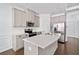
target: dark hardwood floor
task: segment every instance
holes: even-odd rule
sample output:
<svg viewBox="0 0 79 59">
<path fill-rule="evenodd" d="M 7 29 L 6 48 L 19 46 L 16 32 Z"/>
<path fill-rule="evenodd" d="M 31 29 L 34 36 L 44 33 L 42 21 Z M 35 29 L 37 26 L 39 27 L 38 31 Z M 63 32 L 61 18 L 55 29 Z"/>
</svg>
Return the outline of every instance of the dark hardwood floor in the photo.
<svg viewBox="0 0 79 59">
<path fill-rule="evenodd" d="M 55 53 L 55 55 L 79 55 L 79 39 L 75 38 L 73 38 L 69 37 L 68 40 L 68 42 L 64 44 L 58 43 L 58 47 Z M 23 55 L 24 53 L 24 49 L 20 49 L 19 51 L 15 52 L 11 49 L 2 53 L 0 53 L 0 55 Z"/>
<path fill-rule="evenodd" d="M 59 43 L 58 45 L 58 49 L 56 50 L 55 55 L 79 55 L 79 39 L 77 38 L 68 37 L 68 42 L 67 42 L 64 44 Z"/>
<path fill-rule="evenodd" d="M 0 53 L 0 55 L 24 55 L 24 49 L 23 48 L 15 52 L 11 49 L 4 52 Z"/>
</svg>

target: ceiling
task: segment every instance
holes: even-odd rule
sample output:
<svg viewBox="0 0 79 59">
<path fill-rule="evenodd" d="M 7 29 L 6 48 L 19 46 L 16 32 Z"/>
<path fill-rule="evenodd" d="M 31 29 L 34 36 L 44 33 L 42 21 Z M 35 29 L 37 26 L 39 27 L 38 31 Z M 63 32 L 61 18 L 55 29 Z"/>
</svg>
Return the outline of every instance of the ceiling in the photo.
<svg viewBox="0 0 79 59">
<path fill-rule="evenodd" d="M 65 6 L 65 4 L 52 3 L 38 3 L 40 4 L 37 3 L 35 4 L 26 4 L 30 9 L 34 10 L 39 13 L 51 13 L 55 14 L 56 13 L 60 13 L 64 12 Z"/>
<path fill-rule="evenodd" d="M 67 8 L 79 5 L 79 3 L 67 3 Z"/>
<path fill-rule="evenodd" d="M 28 8 L 33 10 L 39 13 L 44 13 L 49 14 L 53 13 L 51 14 L 56 14 L 65 12 L 65 9 L 71 7 L 78 5 L 79 5 L 79 3 L 15 3 L 10 5 L 16 5 L 23 8 Z"/>
</svg>

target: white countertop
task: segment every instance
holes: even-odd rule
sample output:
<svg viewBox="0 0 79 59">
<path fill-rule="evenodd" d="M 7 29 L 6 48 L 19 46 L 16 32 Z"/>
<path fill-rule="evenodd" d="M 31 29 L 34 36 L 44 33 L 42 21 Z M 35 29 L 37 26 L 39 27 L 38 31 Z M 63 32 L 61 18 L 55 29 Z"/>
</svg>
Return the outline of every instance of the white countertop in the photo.
<svg viewBox="0 0 79 59">
<path fill-rule="evenodd" d="M 56 41 L 60 38 L 61 34 L 57 33 L 57 34 L 48 35 L 44 34 L 31 37 L 29 37 L 24 39 L 23 38 L 24 42 L 28 42 L 33 44 L 39 47 L 44 48 L 48 46 Z"/>
</svg>

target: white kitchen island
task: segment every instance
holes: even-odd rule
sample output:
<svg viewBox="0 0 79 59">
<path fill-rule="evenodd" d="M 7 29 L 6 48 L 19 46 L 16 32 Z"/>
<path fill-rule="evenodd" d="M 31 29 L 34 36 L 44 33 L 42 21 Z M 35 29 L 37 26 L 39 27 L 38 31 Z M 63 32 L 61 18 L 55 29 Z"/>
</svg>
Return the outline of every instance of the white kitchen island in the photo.
<svg viewBox="0 0 79 59">
<path fill-rule="evenodd" d="M 57 42 L 61 35 L 62 34 L 50 34 L 52 35 L 45 34 L 41 34 L 43 35 L 39 35 L 31 37 L 30 37 L 23 39 L 24 41 L 24 55 L 53 55 L 56 50 L 58 46 L 58 43 Z"/>
</svg>

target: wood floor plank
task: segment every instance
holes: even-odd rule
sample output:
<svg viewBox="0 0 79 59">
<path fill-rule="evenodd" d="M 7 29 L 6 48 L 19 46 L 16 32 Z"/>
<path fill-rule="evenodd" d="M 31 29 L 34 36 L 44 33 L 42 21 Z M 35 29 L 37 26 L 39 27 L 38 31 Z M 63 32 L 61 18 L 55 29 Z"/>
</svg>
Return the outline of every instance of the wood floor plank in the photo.
<svg viewBox="0 0 79 59">
<path fill-rule="evenodd" d="M 55 55 L 79 55 L 79 39 L 77 38 L 68 37 L 68 42 L 64 44 L 59 43 L 58 45 L 58 49 L 56 50 Z"/>
<path fill-rule="evenodd" d="M 15 52 L 11 49 L 4 52 L 0 53 L 0 55 L 24 55 L 24 48 L 21 49 Z"/>
</svg>

